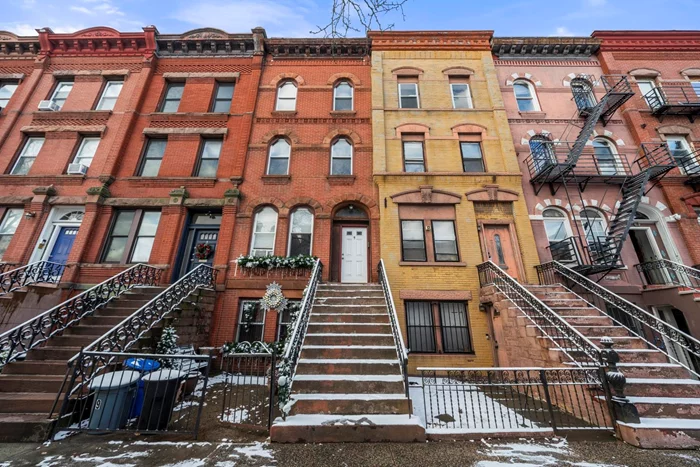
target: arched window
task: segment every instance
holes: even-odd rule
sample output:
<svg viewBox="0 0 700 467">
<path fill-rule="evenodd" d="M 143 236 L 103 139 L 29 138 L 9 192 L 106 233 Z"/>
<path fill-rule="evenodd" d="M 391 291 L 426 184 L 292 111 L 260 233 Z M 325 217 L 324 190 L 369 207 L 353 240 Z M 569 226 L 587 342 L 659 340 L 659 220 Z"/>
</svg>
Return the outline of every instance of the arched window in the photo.
<svg viewBox="0 0 700 467">
<path fill-rule="evenodd" d="M 597 102 L 594 93 L 592 84 L 588 79 L 581 77 L 577 77 L 572 79 L 570 84 L 574 99 L 578 109 L 581 111 L 590 109 L 596 106 Z"/>
<path fill-rule="evenodd" d="M 582 211 L 580 215 L 587 242 L 590 245 L 604 242 L 604 238 L 606 237 L 606 225 L 604 217 L 602 213 L 595 209 L 587 208 Z"/>
<path fill-rule="evenodd" d="M 283 138 L 278 139 L 270 145 L 267 172 L 268 175 L 287 175 L 288 173 L 291 147 L 288 141 Z"/>
<path fill-rule="evenodd" d="M 529 81 L 521 79 L 515 81 L 513 85 L 514 92 L 519 110 L 524 112 L 531 111 L 539 111 L 540 109 L 533 86 Z"/>
<path fill-rule="evenodd" d="M 271 207 L 267 206 L 256 213 L 253 226 L 253 234 L 251 244 L 251 256 L 261 257 L 264 256 L 270 256 L 274 254 L 274 248 L 278 215 L 276 211 Z"/>
<path fill-rule="evenodd" d="M 551 255 L 553 259 L 564 262 L 568 262 L 575 261 L 576 257 L 575 246 L 567 238 L 572 237 L 567 215 L 561 210 L 554 208 L 548 208 L 543 211 L 544 224 L 547 237 L 549 242 Z"/>
<path fill-rule="evenodd" d="M 300 207 L 293 211 L 291 215 L 288 254 L 288 256 L 306 255 L 310 255 L 312 250 L 314 216 L 308 208 L 304 207 Z"/>
<path fill-rule="evenodd" d="M 537 173 L 550 166 L 552 163 L 556 163 L 556 159 L 553 142 L 546 136 L 542 134 L 531 136 L 529 143 L 536 174 Z"/>
<path fill-rule="evenodd" d="M 348 81 L 341 81 L 334 87 L 334 111 L 353 111 L 353 88 Z"/>
<path fill-rule="evenodd" d="M 594 153 L 599 174 L 604 175 L 624 175 L 625 171 L 619 162 L 615 147 L 611 142 L 604 138 L 594 138 L 593 143 Z"/>
<path fill-rule="evenodd" d="M 276 111 L 292 111 L 296 110 L 297 87 L 292 81 L 285 81 L 279 85 L 277 94 Z"/>
<path fill-rule="evenodd" d="M 331 145 L 331 175 L 352 175 L 352 165 L 353 148 L 351 143 L 345 138 L 339 138 Z"/>
</svg>

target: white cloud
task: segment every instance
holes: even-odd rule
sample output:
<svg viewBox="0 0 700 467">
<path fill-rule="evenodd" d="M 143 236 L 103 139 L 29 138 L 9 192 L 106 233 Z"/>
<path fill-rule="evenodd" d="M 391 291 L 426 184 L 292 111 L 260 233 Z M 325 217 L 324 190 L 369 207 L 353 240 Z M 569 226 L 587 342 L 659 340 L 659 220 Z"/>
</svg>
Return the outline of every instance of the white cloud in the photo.
<svg viewBox="0 0 700 467">
<path fill-rule="evenodd" d="M 170 18 L 201 27 L 213 27 L 234 33 L 249 32 L 253 27 L 260 26 L 265 27 L 269 36 L 308 36 L 310 31 L 316 28 L 307 20 L 303 13 L 309 12 L 304 8 L 300 8 L 295 2 L 267 0 L 236 0 L 227 2 L 223 4 L 213 2 L 209 0 L 198 2 L 190 1 L 180 6 Z"/>
<path fill-rule="evenodd" d="M 575 36 L 578 34 L 576 34 L 571 31 L 566 27 L 562 26 L 556 28 L 555 33 L 550 35 L 552 36 L 567 37 Z"/>
<path fill-rule="evenodd" d="M 80 6 L 72 6 L 69 8 L 73 11 L 74 11 L 90 15 L 94 14 L 92 11 L 84 7 Z"/>
</svg>

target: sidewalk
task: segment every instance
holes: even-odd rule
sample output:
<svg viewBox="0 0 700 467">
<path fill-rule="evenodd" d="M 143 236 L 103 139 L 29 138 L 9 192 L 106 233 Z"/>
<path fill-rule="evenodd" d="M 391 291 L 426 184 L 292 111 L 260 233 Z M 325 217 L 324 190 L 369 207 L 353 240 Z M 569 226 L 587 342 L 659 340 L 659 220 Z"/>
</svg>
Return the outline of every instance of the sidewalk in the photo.
<svg viewBox="0 0 700 467">
<path fill-rule="evenodd" d="M 0 444 L 0 467 L 36 466 L 47 467 L 137 466 L 152 467 L 182 467 L 301 466 L 305 467 L 348 466 L 419 466 L 532 467 L 555 466 L 598 467 L 700 466 L 700 451 L 648 451 L 635 448 L 616 441 L 568 441 L 561 438 L 534 440 L 503 440 L 487 439 L 469 442 L 433 442 L 416 444 L 362 444 L 272 445 L 262 441 L 243 443 L 228 442 L 158 441 L 150 437 L 120 438 L 112 436 L 97 436 L 79 435 L 61 441 L 41 445 L 31 444 Z"/>
</svg>

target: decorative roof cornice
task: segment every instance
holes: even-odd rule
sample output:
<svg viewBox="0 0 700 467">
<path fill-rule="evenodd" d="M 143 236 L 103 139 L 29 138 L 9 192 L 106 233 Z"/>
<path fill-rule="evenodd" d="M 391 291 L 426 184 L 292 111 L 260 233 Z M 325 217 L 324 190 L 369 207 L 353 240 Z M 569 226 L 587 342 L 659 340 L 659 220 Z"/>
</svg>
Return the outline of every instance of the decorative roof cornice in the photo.
<svg viewBox="0 0 700 467">
<path fill-rule="evenodd" d="M 183 56 L 193 57 L 202 56 L 229 56 L 248 57 L 262 53 L 262 44 L 266 34 L 264 28 L 254 28 L 251 33 L 234 34 L 213 28 L 201 28 L 186 32 L 182 34 L 156 34 L 157 54 L 164 57 Z"/>
<path fill-rule="evenodd" d="M 151 57 L 155 51 L 155 35 L 157 31 L 154 26 L 144 27 L 142 32 L 120 32 L 112 28 L 100 26 L 86 29 L 72 33 L 64 34 L 56 34 L 49 28 L 44 28 L 37 30 L 39 34 L 39 41 L 41 46 L 40 55 L 47 56 L 140 56 Z"/>
<path fill-rule="evenodd" d="M 591 57 L 598 51 L 601 43 L 600 39 L 588 37 L 498 37 L 493 39 L 492 52 L 500 58 L 509 59 L 525 58 L 554 59 L 561 58 L 565 59 Z"/>
<path fill-rule="evenodd" d="M 647 52 L 670 51 L 700 51 L 700 31 L 695 30 L 683 31 L 679 30 L 667 31 L 649 31 L 630 30 L 626 31 L 593 31 L 592 36 L 602 41 L 601 47 L 601 51 L 624 51 Z"/>
<path fill-rule="evenodd" d="M 0 31 L 0 57 L 9 56 L 15 57 L 20 56 L 35 56 L 39 53 L 40 47 L 39 38 L 36 36 L 18 36 L 12 33 L 5 31 Z"/>
<path fill-rule="evenodd" d="M 493 36 L 493 31 L 487 30 L 479 31 L 399 31 L 369 32 L 368 36 L 372 42 L 372 51 L 407 50 L 480 50 L 487 51 L 491 49 L 491 40 Z"/>
<path fill-rule="evenodd" d="M 333 57 L 338 58 L 363 58 L 369 55 L 369 40 L 366 38 L 346 38 L 342 39 L 326 38 L 271 38 L 265 40 L 265 49 L 266 53 L 275 58 L 329 58 Z"/>
</svg>

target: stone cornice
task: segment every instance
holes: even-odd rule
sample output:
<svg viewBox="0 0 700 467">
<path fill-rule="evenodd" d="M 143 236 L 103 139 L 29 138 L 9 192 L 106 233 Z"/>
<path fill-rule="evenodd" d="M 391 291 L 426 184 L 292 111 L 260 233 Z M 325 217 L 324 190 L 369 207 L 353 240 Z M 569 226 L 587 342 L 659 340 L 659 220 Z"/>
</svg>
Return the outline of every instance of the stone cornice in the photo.
<svg viewBox="0 0 700 467">
<path fill-rule="evenodd" d="M 143 56 L 149 58 L 154 54 L 156 46 L 155 41 L 156 28 L 152 26 L 144 27 L 142 32 L 121 32 L 112 28 L 100 26 L 81 30 L 73 33 L 63 34 L 54 33 L 50 28 L 43 28 L 38 30 L 41 56 Z"/>
<path fill-rule="evenodd" d="M 354 58 L 361 59 L 369 55 L 369 40 L 365 38 L 347 38 L 343 39 L 323 38 L 274 38 L 265 40 L 265 52 L 276 59 L 283 58 L 329 58 L 333 57 L 342 58 Z"/>
<path fill-rule="evenodd" d="M 493 31 L 481 30 L 483 31 L 399 31 L 369 32 L 368 36 L 372 42 L 372 50 L 377 51 L 402 50 L 475 50 L 490 51 Z"/>
<path fill-rule="evenodd" d="M 171 34 L 167 35 L 157 34 L 155 39 L 157 44 L 157 54 L 164 57 L 179 56 L 227 56 L 248 57 L 262 53 L 262 42 L 265 36 L 265 31 L 261 28 L 256 28 L 250 33 L 234 34 L 213 28 L 200 28 L 180 34 Z"/>
<path fill-rule="evenodd" d="M 12 33 L 5 31 L 0 31 L 0 57 L 9 56 L 17 57 L 18 56 L 25 56 L 29 57 L 36 56 L 39 52 L 41 47 L 39 42 L 39 38 L 35 36 L 18 36 Z"/>
<path fill-rule="evenodd" d="M 594 31 L 591 35 L 595 38 L 602 40 L 601 47 L 601 51 L 629 51 L 644 52 L 667 51 L 700 51 L 700 31 L 632 31 Z"/>
<path fill-rule="evenodd" d="M 568 59 L 580 57 L 589 57 L 595 54 L 598 50 L 600 46 L 601 40 L 589 37 L 499 37 L 493 39 L 492 46 L 492 51 L 496 56 L 504 58 L 547 58 L 551 59 L 560 58 Z"/>
</svg>

